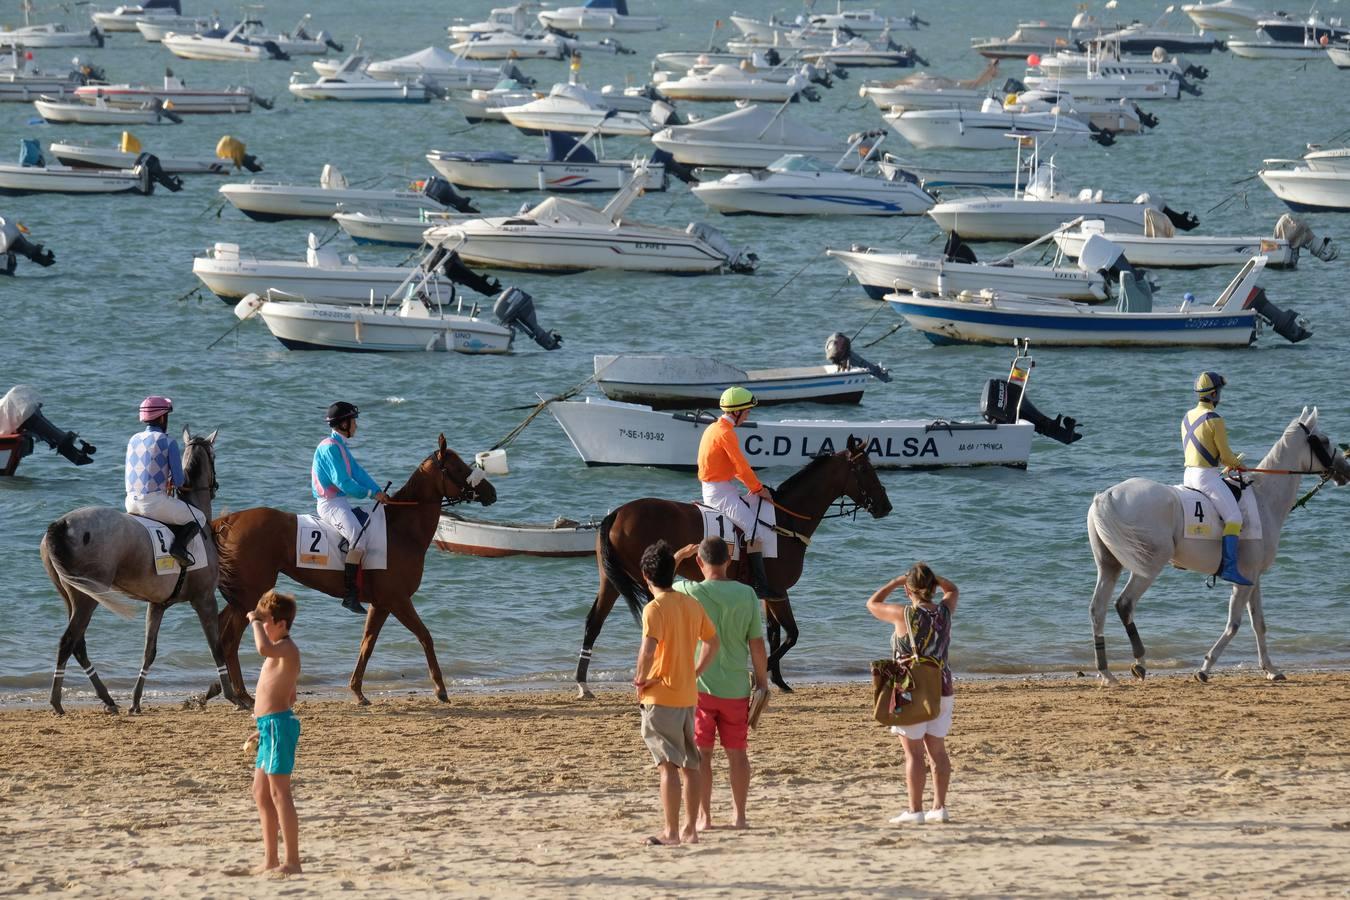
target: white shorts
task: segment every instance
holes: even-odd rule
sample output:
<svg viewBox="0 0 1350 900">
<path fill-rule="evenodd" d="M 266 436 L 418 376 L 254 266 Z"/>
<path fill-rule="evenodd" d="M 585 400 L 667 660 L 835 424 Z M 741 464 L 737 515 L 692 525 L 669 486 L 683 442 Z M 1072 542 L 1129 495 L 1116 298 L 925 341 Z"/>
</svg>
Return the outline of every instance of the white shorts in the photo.
<svg viewBox="0 0 1350 900">
<path fill-rule="evenodd" d="M 1239 503 L 1235 500 L 1231 491 L 1223 480 L 1221 470 L 1217 468 L 1185 467 L 1183 483 L 1186 487 L 1201 491 L 1211 500 L 1224 524 L 1243 525 L 1243 517 Z"/>
<path fill-rule="evenodd" d="M 124 508 L 129 514 L 141 516 L 170 525 L 181 525 L 194 521 L 205 529 L 206 523 L 204 514 L 186 502 L 170 496 L 165 492 L 155 492 L 147 495 L 127 494 L 124 501 Z"/>
<path fill-rule="evenodd" d="M 892 726 L 890 730 L 894 733 L 911 740 L 920 740 L 927 736 L 932 736 L 938 738 L 944 738 L 948 735 L 952 722 L 954 703 L 954 696 L 942 696 L 940 704 L 940 714 L 934 719 L 913 725 L 903 726 Z"/>
</svg>

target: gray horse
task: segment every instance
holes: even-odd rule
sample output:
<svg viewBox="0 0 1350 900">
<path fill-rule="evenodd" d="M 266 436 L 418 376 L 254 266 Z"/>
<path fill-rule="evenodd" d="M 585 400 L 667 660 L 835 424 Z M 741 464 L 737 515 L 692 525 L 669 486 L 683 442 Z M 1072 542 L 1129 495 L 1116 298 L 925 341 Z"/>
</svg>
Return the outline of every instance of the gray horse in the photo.
<svg viewBox="0 0 1350 900">
<path fill-rule="evenodd" d="M 1183 508 L 1174 488 L 1141 478 L 1132 478 L 1096 495 L 1087 514 L 1088 534 L 1098 573 L 1091 609 L 1098 677 L 1111 686 L 1118 683 L 1107 667 L 1104 630 L 1108 602 L 1123 568 L 1131 574 L 1115 605 L 1131 643 L 1135 661 L 1130 673 L 1145 678 L 1145 651 L 1133 620 L 1136 603 L 1170 561 L 1176 567 L 1206 574 L 1216 572 L 1220 562 L 1220 541 L 1183 538 Z M 1260 517 L 1261 538 L 1240 541 L 1239 568 L 1254 584 L 1232 587 L 1226 628 L 1207 655 L 1195 678 L 1207 682 L 1211 668 L 1239 628 L 1244 608 L 1248 611 L 1256 640 L 1259 665 L 1270 681 L 1284 680 L 1284 676 L 1269 660 L 1259 578 L 1274 564 L 1284 524 L 1292 509 L 1303 474 L 1319 474 L 1342 485 L 1350 481 L 1350 463 L 1317 428 L 1318 411 L 1305 407 L 1255 469 L 1263 470 L 1250 478 Z"/>
<path fill-rule="evenodd" d="M 40 546 L 43 565 L 64 601 L 69 623 L 60 640 L 50 699 L 56 714 L 64 714 L 61 699 L 66 662 L 73 653 L 108 712 L 115 713 L 118 708 L 95 670 L 86 650 L 85 633 L 94 611 L 100 603 L 123 617 L 132 617 L 136 607 L 127 597 L 148 603 L 143 663 L 133 693 L 131 712 L 138 713 L 146 676 L 156 654 L 157 636 L 166 607 L 186 599 L 196 611 L 215 660 L 225 699 L 238 703 L 226 675 L 218 627 L 215 595 L 218 579 L 218 560 L 210 528 L 205 529 L 206 566 L 183 577 L 158 574 L 146 530 L 123 511 L 105 507 L 82 507 L 50 524 Z M 184 482 L 177 495 L 202 511 L 210 522 L 211 502 L 217 490 L 214 453 L 215 431 L 204 437 L 192 437 L 185 427 L 182 437 Z"/>
</svg>

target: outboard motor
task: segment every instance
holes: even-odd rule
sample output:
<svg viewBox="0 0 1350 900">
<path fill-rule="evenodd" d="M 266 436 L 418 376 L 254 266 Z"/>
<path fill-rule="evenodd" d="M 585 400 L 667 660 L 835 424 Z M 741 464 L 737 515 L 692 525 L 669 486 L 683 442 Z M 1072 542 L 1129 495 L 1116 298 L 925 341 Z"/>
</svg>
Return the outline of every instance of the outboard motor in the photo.
<svg viewBox="0 0 1350 900">
<path fill-rule="evenodd" d="M 1312 336 L 1312 331 L 1307 326 L 1306 320 L 1293 310 L 1285 311 L 1271 303 L 1266 296 L 1264 289 L 1258 287 L 1246 306 L 1255 310 L 1258 316 L 1271 326 L 1272 330 L 1292 343 L 1298 343 Z"/>
<path fill-rule="evenodd" d="M 291 58 L 289 54 L 282 50 L 276 42 L 271 40 L 266 40 L 260 43 L 262 47 L 267 54 L 269 58 L 276 60 L 287 61 Z"/>
<path fill-rule="evenodd" d="M 153 99 L 150 105 L 152 109 L 165 118 L 177 124 L 182 124 L 183 120 L 181 116 L 171 110 L 170 104 L 166 104 L 162 99 L 157 97 Z"/>
<path fill-rule="evenodd" d="M 694 167 L 677 161 L 669 151 L 658 149 L 652 153 L 649 163 L 663 165 L 667 176 L 672 176 L 687 184 L 696 184 L 697 180 L 694 175 Z"/>
<path fill-rule="evenodd" d="M 1001 93 L 1005 96 L 1009 94 L 1019 94 L 1029 90 L 1023 81 L 1013 77 L 1009 77 L 1005 81 L 1001 89 Z"/>
<path fill-rule="evenodd" d="M 1154 205 L 1166 216 L 1175 228 L 1185 231 L 1193 230 L 1199 225 L 1199 219 L 1194 215 L 1187 212 L 1178 212 L 1171 209 L 1164 203 L 1155 204 L 1150 194 L 1146 192 L 1138 196 L 1134 202 L 1138 203 Z"/>
<path fill-rule="evenodd" d="M 325 31 L 321 30 L 315 39 L 323 42 L 328 47 L 338 53 L 345 53 L 345 47 L 340 43 L 336 41 Z"/>
<path fill-rule="evenodd" d="M 1033 424 L 1035 431 L 1039 434 L 1067 445 L 1081 439 L 1082 435 L 1077 432 L 1079 424 L 1073 417 L 1058 415 L 1052 419 L 1044 414 L 1027 399 L 1023 399 L 1023 384 L 1005 379 L 990 379 L 986 383 L 981 401 L 981 416 L 992 424 L 1014 424 L 1019 418 Z"/>
<path fill-rule="evenodd" d="M 460 194 L 445 180 L 439 177 L 434 176 L 427 179 L 423 186 L 422 193 L 434 201 L 463 213 L 475 213 L 479 211 L 468 198 Z"/>
<path fill-rule="evenodd" d="M 944 259 L 951 262 L 968 263 L 972 264 L 978 262 L 975 252 L 967 245 L 956 231 L 952 231 L 948 236 L 943 252 Z"/>
<path fill-rule="evenodd" d="M 443 247 L 439 247 L 427 266 L 429 272 L 438 269 L 451 281 L 469 288 L 482 295 L 489 296 L 497 294 L 503 290 L 499 281 L 495 278 L 477 273 L 464 264 L 458 254 Z"/>
<path fill-rule="evenodd" d="M 1112 146 L 1115 142 L 1115 136 L 1112 132 L 1102 129 L 1095 125 L 1089 122 L 1088 127 L 1091 132 L 1091 140 L 1102 146 Z"/>
<path fill-rule="evenodd" d="M 1324 261 L 1331 261 L 1339 257 L 1339 248 L 1328 238 L 1318 239 L 1314 232 L 1303 222 L 1288 214 L 1283 214 L 1277 222 L 1274 231 L 1274 238 L 1287 240 L 1292 250 L 1291 268 L 1296 265 L 1300 250 L 1306 248 L 1315 256 Z"/>
<path fill-rule="evenodd" d="M 230 135 L 224 135 L 218 142 L 215 149 L 217 158 L 227 160 L 237 168 L 244 168 L 251 172 L 262 172 L 262 167 L 255 157 L 247 153 L 246 144 Z"/>
<path fill-rule="evenodd" d="M 757 267 L 759 259 L 757 255 L 743 248 L 735 248 L 720 231 L 713 227 L 702 223 L 690 223 L 685 232 L 704 242 L 726 259 L 725 267 L 731 272 L 741 274 L 752 274 Z"/>
<path fill-rule="evenodd" d="M 99 28 L 95 27 L 91 31 L 90 33 L 94 40 L 97 47 L 102 49 L 105 45 L 105 40 L 103 32 Z"/>
<path fill-rule="evenodd" d="M 530 88 L 534 87 L 537 83 L 535 79 L 522 72 L 514 62 L 505 61 L 498 70 L 503 79 L 510 79 L 515 81 L 525 87 Z"/>
<path fill-rule="evenodd" d="M 503 291 L 494 303 L 493 314 L 502 326 L 514 329 L 519 328 L 525 331 L 545 350 L 555 350 L 561 346 L 562 338 L 557 332 L 545 331 L 537 321 L 532 298 L 529 294 L 514 286 Z"/>
<path fill-rule="evenodd" d="M 1184 77 L 1179 77 L 1178 82 L 1179 90 L 1196 97 L 1202 96 L 1203 92 L 1200 87 L 1191 83 Z"/>
<path fill-rule="evenodd" d="M 152 194 L 154 183 L 159 183 L 171 192 L 177 192 L 181 190 L 183 185 L 181 178 L 164 172 L 156 156 L 148 153 L 141 153 L 134 162 L 133 168 L 141 168 L 141 194 Z"/>
<path fill-rule="evenodd" d="M 545 32 L 555 35 L 566 40 L 571 40 L 575 41 L 580 40 L 579 35 L 551 25 L 544 27 Z"/>
<path fill-rule="evenodd" d="M 850 339 L 840 331 L 828 336 L 825 346 L 826 357 L 832 363 L 842 369 L 846 369 L 852 367 L 865 369 L 874 377 L 883 382 L 889 383 L 892 379 L 887 369 L 865 359 L 853 352 Z"/>
<path fill-rule="evenodd" d="M 781 56 L 775 48 L 770 47 L 763 55 L 766 62 L 770 67 L 775 67 L 781 64 L 782 60 Z"/>
<path fill-rule="evenodd" d="M 1133 109 L 1142 126 L 1149 129 L 1156 128 L 1160 121 L 1157 116 L 1151 114 L 1145 111 L 1136 104 L 1132 104 Z"/>
<path fill-rule="evenodd" d="M 61 455 L 76 465 L 86 465 L 93 462 L 92 456 L 96 451 L 96 447 L 79 439 L 75 432 L 61 431 L 41 413 L 42 404 L 35 390 L 25 385 L 16 385 L 0 398 L 0 432 L 21 434 L 26 440 L 27 447 L 21 447 L 20 458 L 31 453 L 34 438 L 41 439 Z"/>
<path fill-rule="evenodd" d="M 668 100 L 657 100 L 652 103 L 649 116 L 654 126 L 658 128 L 685 124 L 675 107 Z"/>
<path fill-rule="evenodd" d="M 793 96 L 792 101 L 797 102 L 803 97 L 810 102 L 819 102 L 821 98 L 819 93 L 812 87 L 808 86 L 803 89 Z"/>
<path fill-rule="evenodd" d="M 0 276 L 13 276 L 17 263 L 17 256 L 23 256 L 43 267 L 50 267 L 55 261 L 54 253 L 48 250 L 41 244 L 29 241 L 24 235 L 25 231 L 17 224 L 0 217 Z"/>
</svg>

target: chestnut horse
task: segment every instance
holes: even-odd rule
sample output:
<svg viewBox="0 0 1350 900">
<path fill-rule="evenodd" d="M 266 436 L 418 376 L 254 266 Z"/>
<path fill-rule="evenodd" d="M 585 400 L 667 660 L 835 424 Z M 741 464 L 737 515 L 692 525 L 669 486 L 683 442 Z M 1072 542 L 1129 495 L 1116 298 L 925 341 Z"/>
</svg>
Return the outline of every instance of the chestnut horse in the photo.
<svg viewBox="0 0 1350 900">
<path fill-rule="evenodd" d="M 388 550 L 387 569 L 361 572 L 360 598 L 369 605 L 362 640 L 349 687 L 359 704 L 369 704 L 362 691 L 362 678 L 381 629 L 390 614 L 408 629 L 421 643 L 438 700 L 449 701 L 430 633 L 415 610 L 411 598 L 420 585 L 426 553 L 436 530 L 443 500 L 452 503 L 475 501 L 485 506 L 496 502 L 496 489 L 446 445 L 445 436 L 440 435 L 438 449 L 420 464 L 405 485 L 395 493 L 385 512 Z M 220 616 L 220 631 L 230 682 L 236 694 L 251 703 L 242 679 L 238 650 L 248 611 L 253 610 L 262 594 L 274 587 L 280 573 L 305 586 L 339 598 L 344 594 L 344 572 L 296 568 L 296 514 L 261 506 L 230 514 L 213 521 L 220 561 L 220 591 L 228 602 Z"/>
<path fill-rule="evenodd" d="M 768 664 L 772 680 L 783 692 L 792 690 L 781 675 L 780 660 L 797 642 L 798 630 L 786 592 L 800 579 L 809 539 L 836 501 L 845 496 L 876 519 L 886 516 L 893 508 L 861 441 L 850 438 L 847 450 L 817 457 L 782 483 L 774 493 L 780 537 L 777 558 L 765 560 L 766 575 L 773 593 L 783 599 L 765 602 L 770 654 Z M 703 515 L 698 505 L 648 497 L 622 505 L 603 520 L 597 537 L 600 578 L 599 590 L 586 619 L 584 639 L 576 671 L 579 698 L 594 697 L 586 682 L 593 646 L 618 596 L 622 593 L 636 619 L 640 621 L 642 605 L 650 598 L 638 566 L 644 549 L 663 538 L 675 548 L 703 539 Z M 749 584 L 750 572 L 743 558 L 732 563 L 728 576 Z M 694 559 L 686 560 L 677 573 L 691 580 L 702 580 Z M 780 629 L 787 634 L 780 644 Z M 841 508 L 837 516 L 851 513 Z"/>
</svg>

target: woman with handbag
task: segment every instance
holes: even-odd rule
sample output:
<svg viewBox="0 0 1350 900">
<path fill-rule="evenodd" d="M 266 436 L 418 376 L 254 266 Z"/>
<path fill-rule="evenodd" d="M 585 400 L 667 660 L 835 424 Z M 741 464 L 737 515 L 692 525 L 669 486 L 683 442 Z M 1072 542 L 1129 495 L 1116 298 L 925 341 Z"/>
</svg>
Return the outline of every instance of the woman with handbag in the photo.
<svg viewBox="0 0 1350 900">
<path fill-rule="evenodd" d="M 951 726 L 954 698 L 952 674 L 947 662 L 952 619 L 959 597 L 958 589 L 952 582 L 936 574 L 923 562 L 918 562 L 905 574 L 893 579 L 874 593 L 867 602 L 868 611 L 876 618 L 893 625 L 892 645 L 894 660 L 912 665 L 939 664 L 941 668 L 941 693 L 940 710 L 936 718 L 912 725 L 893 726 L 891 730 L 900 736 L 906 758 L 907 810 L 888 820 L 893 824 L 918 824 L 949 821 L 945 802 L 951 767 L 944 741 Z M 923 808 L 925 781 L 925 755 L 932 769 L 934 785 L 934 806 L 926 814 Z M 904 587 L 909 604 L 887 604 L 887 599 L 894 589 Z M 941 603 L 933 602 L 934 593 L 941 589 Z"/>
</svg>

